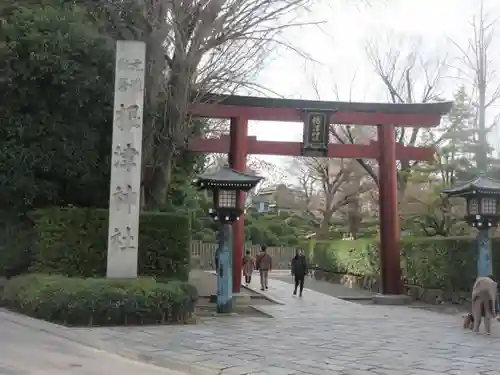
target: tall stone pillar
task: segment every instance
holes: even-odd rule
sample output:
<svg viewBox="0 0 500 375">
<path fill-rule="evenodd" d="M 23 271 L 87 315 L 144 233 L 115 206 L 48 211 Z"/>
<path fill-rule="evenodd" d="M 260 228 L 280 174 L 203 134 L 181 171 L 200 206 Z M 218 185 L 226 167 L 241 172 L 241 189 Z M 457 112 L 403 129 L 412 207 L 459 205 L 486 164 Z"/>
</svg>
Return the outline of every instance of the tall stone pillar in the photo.
<svg viewBox="0 0 500 375">
<path fill-rule="evenodd" d="M 117 41 L 116 52 L 114 108 L 109 209 L 109 220 L 107 266 L 107 278 L 133 278 L 137 277 L 139 223 L 142 139 L 145 69 L 145 43 L 138 41 Z"/>
</svg>

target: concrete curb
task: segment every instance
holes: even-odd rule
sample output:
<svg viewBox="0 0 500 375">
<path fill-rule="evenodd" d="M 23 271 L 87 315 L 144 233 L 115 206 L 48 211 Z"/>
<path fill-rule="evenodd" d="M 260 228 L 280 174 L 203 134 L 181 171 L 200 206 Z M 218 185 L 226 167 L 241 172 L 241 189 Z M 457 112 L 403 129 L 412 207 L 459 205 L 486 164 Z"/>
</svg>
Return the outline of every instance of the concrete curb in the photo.
<svg viewBox="0 0 500 375">
<path fill-rule="evenodd" d="M 411 298 L 407 295 L 393 295 L 377 294 L 372 297 L 372 300 L 373 304 L 377 305 L 396 306 L 406 306 L 410 304 L 411 302 Z"/>
<path fill-rule="evenodd" d="M 160 359 L 154 359 L 153 357 L 146 355 L 138 354 L 134 352 L 126 352 L 126 350 L 124 354 L 119 354 L 126 358 L 130 358 L 139 362 L 147 363 L 155 366 L 169 370 L 177 371 L 183 373 L 191 375 L 220 375 L 223 369 L 216 369 L 204 367 L 193 364 L 189 364 L 185 362 L 168 359 L 164 358 Z"/>
<path fill-rule="evenodd" d="M 69 337 L 71 329 L 65 326 L 41 320 L 17 313 L 1 307 L 0 312 L 0 317 L 10 321 L 10 322 L 51 334 L 60 337 L 68 339 L 68 340 L 78 342 Z"/>
<path fill-rule="evenodd" d="M 261 306 L 251 305 L 249 307 L 257 311 L 265 316 L 265 317 L 274 319 L 275 317 L 270 313 L 264 310 Z"/>
<path fill-rule="evenodd" d="M 356 301 L 373 301 L 373 297 L 371 296 L 337 296 L 339 297 L 334 297 L 332 298 L 337 298 L 342 300 L 351 302 L 351 301 L 355 302 Z"/>
<path fill-rule="evenodd" d="M 243 288 L 252 292 L 260 296 L 269 301 L 279 305 L 285 305 L 285 303 L 268 295 L 267 295 L 261 291 L 259 291 L 255 289 L 253 289 L 244 285 L 241 285 L 241 288 Z M 216 272 L 214 271 L 205 271 L 215 275 L 216 275 Z"/>
<path fill-rule="evenodd" d="M 94 345 L 79 339 L 77 328 L 74 329 L 23 315 L 4 309 L 0 309 L 0 317 L 10 321 L 10 322 L 41 331 L 45 332 L 58 337 L 83 346 L 139 362 L 152 365 L 169 370 L 175 371 L 192 375 L 219 375 L 223 369 L 218 370 L 164 358 L 157 360 L 149 356 L 140 354 L 126 349 L 119 352 L 110 351 L 98 345 Z"/>
<path fill-rule="evenodd" d="M 269 301 L 278 305 L 284 305 L 287 304 L 266 294 L 261 291 L 258 291 L 255 289 L 250 288 L 244 285 L 241 286 L 241 287 L 250 291 L 257 294 L 258 295 Z"/>
</svg>

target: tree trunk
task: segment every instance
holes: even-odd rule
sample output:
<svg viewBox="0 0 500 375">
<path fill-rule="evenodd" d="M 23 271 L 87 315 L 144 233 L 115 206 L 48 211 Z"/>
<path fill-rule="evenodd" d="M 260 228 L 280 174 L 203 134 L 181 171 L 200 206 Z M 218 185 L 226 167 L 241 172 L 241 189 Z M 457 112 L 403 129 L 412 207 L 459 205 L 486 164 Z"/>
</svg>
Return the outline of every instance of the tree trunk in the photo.
<svg viewBox="0 0 500 375">
<path fill-rule="evenodd" d="M 360 230 L 360 226 L 362 221 L 360 201 L 357 196 L 348 206 L 348 212 L 347 217 L 349 230 L 353 238 L 353 239 L 357 239 Z"/>
<path fill-rule="evenodd" d="M 488 147 L 486 123 L 486 95 L 485 93 L 486 89 L 485 84 L 481 82 L 478 87 L 479 95 L 478 122 L 478 137 L 479 145 L 482 146 L 478 149 L 477 160 L 477 166 L 480 172 L 486 173 L 488 168 Z"/>
<path fill-rule="evenodd" d="M 172 168 L 173 164 L 174 152 L 172 148 L 169 148 L 169 150 L 165 150 L 157 155 L 157 159 L 155 161 L 155 167 L 153 170 L 150 180 L 145 182 L 144 191 L 145 207 L 149 210 L 158 210 L 165 206 L 167 202 L 167 198 L 171 179 Z"/>
<path fill-rule="evenodd" d="M 329 240 L 329 235 L 330 221 L 332 217 L 333 213 L 330 210 L 326 210 L 323 212 L 323 216 L 320 223 L 320 227 L 318 229 L 316 233 L 316 238 L 324 241 Z M 327 202 L 328 205 L 331 202 Z"/>
<path fill-rule="evenodd" d="M 166 206 L 174 160 L 176 153 L 184 146 L 178 143 L 178 139 L 185 137 L 174 136 L 185 133 L 184 125 L 180 125 L 184 116 L 181 115 L 179 109 L 176 105 L 178 99 L 173 95 L 168 95 L 156 99 L 162 103 L 156 106 L 157 110 L 161 113 L 160 117 L 152 115 L 151 120 L 152 123 L 147 144 L 146 153 L 147 158 L 144 161 L 144 165 L 152 168 L 152 174 L 150 180 L 145 182 L 145 208 L 151 210 L 158 210 Z M 172 80 L 171 84 L 176 84 L 177 80 Z"/>
</svg>

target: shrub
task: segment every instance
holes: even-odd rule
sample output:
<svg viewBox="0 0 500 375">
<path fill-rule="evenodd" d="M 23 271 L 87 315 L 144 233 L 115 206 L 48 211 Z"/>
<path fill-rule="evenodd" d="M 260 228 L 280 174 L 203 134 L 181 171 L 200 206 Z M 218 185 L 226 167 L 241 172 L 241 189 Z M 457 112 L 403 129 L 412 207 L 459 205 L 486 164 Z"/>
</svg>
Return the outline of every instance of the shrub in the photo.
<svg viewBox="0 0 500 375">
<path fill-rule="evenodd" d="M 28 272 L 32 262 L 33 256 L 33 250 L 34 234 L 32 228 L 33 224 L 29 217 L 4 211 L 0 211 L 0 275 L 8 277 Z"/>
<path fill-rule="evenodd" d="M 4 289 L 3 303 L 6 307 L 33 317 L 56 323 L 75 326 L 129 325 L 152 324 L 183 323 L 188 321 L 194 310 L 197 298 L 196 288 L 184 282 L 176 281 L 165 283 L 159 283 L 153 278 L 142 278 L 131 280 L 70 278 L 59 275 L 30 274 L 16 277 L 8 281 Z"/>
<path fill-rule="evenodd" d="M 477 275 L 477 247 L 475 238 L 467 237 L 428 237 L 424 238 L 409 238 L 402 241 L 402 254 L 404 275 L 410 284 L 422 286 L 428 288 L 439 289 L 451 291 L 466 291 L 470 289 Z M 495 241 L 494 246 L 498 246 L 499 242 Z M 499 275 L 497 266 L 493 268 L 497 270 L 496 274 Z"/>
<path fill-rule="evenodd" d="M 318 242 L 315 247 L 314 252 L 314 260 L 319 270 L 336 273 L 347 273 L 359 275 L 377 275 L 379 272 L 378 254 L 376 250 L 372 252 L 374 240 L 362 239 L 358 240 L 340 240 L 332 243 Z"/>
<path fill-rule="evenodd" d="M 35 223 L 34 228 L 37 238 L 34 259 L 31 269 L 36 272 L 45 273 L 56 273 L 72 277 L 102 277 L 106 275 L 108 223 L 108 214 L 107 210 L 75 208 L 54 208 L 45 210 L 37 211 L 31 215 Z M 168 213 L 142 213 L 140 217 L 139 238 L 138 273 L 144 276 L 154 276 L 171 279 L 187 280 L 189 275 L 190 257 L 190 221 L 188 215 Z"/>
<path fill-rule="evenodd" d="M 421 238 L 403 237 L 401 241 L 401 266 L 404 276 L 409 284 L 421 286 L 425 288 L 459 291 L 468 291 L 477 275 L 477 246 L 475 238 L 469 237 L 427 237 Z M 380 272 L 379 241 L 362 239 L 351 241 L 337 241 L 333 243 L 326 249 L 315 249 L 315 257 L 317 261 L 320 277 L 325 273 L 343 273 L 364 276 L 378 276 Z M 492 238 L 493 256 L 493 276 L 500 279 L 500 258 L 497 251 L 500 247 L 500 238 Z M 317 250 L 322 252 L 316 255 Z"/>
</svg>

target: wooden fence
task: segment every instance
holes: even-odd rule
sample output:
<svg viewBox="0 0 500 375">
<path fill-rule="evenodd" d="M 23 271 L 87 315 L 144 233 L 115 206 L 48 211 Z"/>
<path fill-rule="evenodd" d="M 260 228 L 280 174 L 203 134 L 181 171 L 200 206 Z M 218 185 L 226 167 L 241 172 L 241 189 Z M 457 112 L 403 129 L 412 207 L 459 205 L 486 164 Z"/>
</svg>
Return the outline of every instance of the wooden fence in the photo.
<svg viewBox="0 0 500 375">
<path fill-rule="evenodd" d="M 192 241 L 191 246 L 191 264 L 193 268 L 206 269 L 210 269 L 214 267 L 215 252 L 217 248 L 217 244 L 209 243 L 204 243 L 200 241 Z M 267 253 L 273 257 L 273 264 L 275 268 L 288 268 L 291 261 L 296 252 L 296 248 L 286 247 L 267 247 Z M 245 246 L 244 252 L 250 249 L 251 255 L 255 256 L 260 250 L 260 245 L 252 245 L 250 246 Z"/>
</svg>

